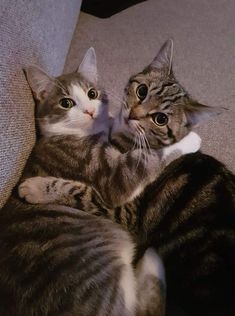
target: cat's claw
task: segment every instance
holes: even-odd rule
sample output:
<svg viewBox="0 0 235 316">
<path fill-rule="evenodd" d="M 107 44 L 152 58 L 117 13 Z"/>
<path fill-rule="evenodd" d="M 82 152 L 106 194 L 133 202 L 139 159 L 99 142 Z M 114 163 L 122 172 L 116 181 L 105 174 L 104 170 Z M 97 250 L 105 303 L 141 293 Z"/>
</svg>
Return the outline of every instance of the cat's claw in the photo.
<svg viewBox="0 0 235 316">
<path fill-rule="evenodd" d="M 20 198 L 25 199 L 28 203 L 33 204 L 47 204 L 51 202 L 51 201 L 47 199 L 47 195 L 45 191 L 46 185 L 46 178 L 40 177 L 32 177 L 34 178 L 29 178 L 19 185 L 18 189 L 18 193 L 20 197 Z"/>
</svg>

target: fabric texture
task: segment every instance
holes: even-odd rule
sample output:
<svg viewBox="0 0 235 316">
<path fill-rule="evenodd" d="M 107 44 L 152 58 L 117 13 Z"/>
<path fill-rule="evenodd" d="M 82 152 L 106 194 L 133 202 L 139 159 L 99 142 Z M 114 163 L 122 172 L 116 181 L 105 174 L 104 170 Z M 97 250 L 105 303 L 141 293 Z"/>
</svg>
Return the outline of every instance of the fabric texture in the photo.
<svg viewBox="0 0 235 316">
<path fill-rule="evenodd" d="M 149 0 L 127 9 L 107 19 L 100 19 L 82 12 L 80 16 L 67 59 L 65 70 L 67 72 L 76 69 L 86 50 L 92 45 L 95 49 L 97 54 L 98 68 L 100 75 L 100 81 L 109 91 L 112 95 L 113 108 L 114 112 L 120 103 L 119 99 L 122 95 L 124 86 L 130 75 L 142 70 L 154 58 L 163 42 L 170 37 L 174 39 L 174 48 L 173 69 L 178 80 L 198 101 L 213 106 L 221 106 L 230 109 L 219 116 L 205 122 L 196 130 L 202 138 L 202 151 L 215 157 L 227 165 L 230 170 L 235 171 L 235 95 L 234 91 L 235 83 L 235 39 L 234 35 L 235 25 L 234 13 L 235 9 L 235 0 L 229 0 L 197 1 L 181 0 L 175 1 L 169 0 Z"/>
<path fill-rule="evenodd" d="M 37 1 L 23 0 L 15 0 L 11 1 L 3 0 L 0 3 L 0 91 L 1 95 L 0 106 L 0 207 L 5 202 L 10 193 L 12 188 L 18 180 L 35 141 L 34 114 L 34 102 L 28 85 L 24 76 L 22 68 L 32 63 L 39 65 L 51 74 L 56 75 L 61 74 L 78 16 L 81 0 L 72 0 L 68 1 L 58 0 L 41 0 Z"/>
</svg>

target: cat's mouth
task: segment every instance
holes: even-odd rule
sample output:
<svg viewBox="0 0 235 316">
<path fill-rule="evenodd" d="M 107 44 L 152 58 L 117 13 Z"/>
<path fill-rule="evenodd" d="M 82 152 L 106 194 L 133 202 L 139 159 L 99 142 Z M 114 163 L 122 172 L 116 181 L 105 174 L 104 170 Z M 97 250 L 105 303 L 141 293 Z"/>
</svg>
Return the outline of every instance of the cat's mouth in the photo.
<svg viewBox="0 0 235 316">
<path fill-rule="evenodd" d="M 82 113 L 84 113 L 84 115 L 86 115 L 87 118 L 88 116 L 92 119 L 94 120 L 95 118 L 95 112 L 91 110 L 86 110 Z"/>
</svg>

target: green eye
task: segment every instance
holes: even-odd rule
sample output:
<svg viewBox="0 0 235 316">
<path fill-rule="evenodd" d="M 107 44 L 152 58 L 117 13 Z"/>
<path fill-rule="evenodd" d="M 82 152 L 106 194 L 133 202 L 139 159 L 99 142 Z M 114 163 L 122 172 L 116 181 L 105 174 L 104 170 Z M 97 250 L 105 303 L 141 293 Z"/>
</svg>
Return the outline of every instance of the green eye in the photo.
<svg viewBox="0 0 235 316">
<path fill-rule="evenodd" d="M 146 84 L 140 84 L 137 88 L 136 93 L 139 99 L 142 101 L 145 99 L 148 93 L 148 88 Z"/>
<path fill-rule="evenodd" d="M 164 113 L 159 112 L 157 113 L 156 113 L 153 115 L 152 116 L 154 123 L 160 126 L 163 126 L 167 124 L 168 122 L 168 116 Z"/>
<path fill-rule="evenodd" d="M 92 88 L 88 91 L 88 93 L 87 94 L 90 99 L 96 99 L 98 97 L 98 93 L 96 89 Z"/>
<path fill-rule="evenodd" d="M 74 105 L 75 107 L 75 103 L 72 99 L 68 98 L 65 98 L 61 99 L 59 103 L 61 104 L 59 105 L 65 109 L 69 109 L 73 107 Z"/>
</svg>

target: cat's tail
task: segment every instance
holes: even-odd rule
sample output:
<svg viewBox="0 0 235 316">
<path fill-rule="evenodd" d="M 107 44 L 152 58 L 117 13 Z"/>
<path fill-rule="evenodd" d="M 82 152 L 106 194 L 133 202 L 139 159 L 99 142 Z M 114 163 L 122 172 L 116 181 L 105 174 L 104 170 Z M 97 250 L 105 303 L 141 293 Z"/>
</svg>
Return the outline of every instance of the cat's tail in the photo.
<svg viewBox="0 0 235 316">
<path fill-rule="evenodd" d="M 161 316 L 165 315 L 166 286 L 165 277 L 165 270 L 161 259 L 153 248 L 148 248 L 145 253 L 143 257 L 139 262 L 136 269 L 137 285 L 137 292 L 138 302 L 137 315 L 140 316 L 146 315 L 153 316 Z"/>
</svg>

